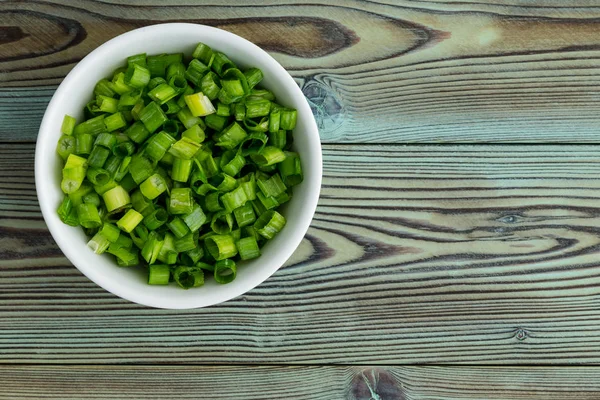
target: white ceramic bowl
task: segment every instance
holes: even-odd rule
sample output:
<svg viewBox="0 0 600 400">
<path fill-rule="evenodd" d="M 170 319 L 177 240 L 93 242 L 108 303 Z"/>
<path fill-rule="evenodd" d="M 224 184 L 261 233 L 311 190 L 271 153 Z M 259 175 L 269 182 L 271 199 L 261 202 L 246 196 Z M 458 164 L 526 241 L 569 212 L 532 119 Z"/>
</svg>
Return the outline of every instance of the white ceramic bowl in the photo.
<svg viewBox="0 0 600 400">
<path fill-rule="evenodd" d="M 269 54 L 250 42 L 232 33 L 203 25 L 180 23 L 171 23 L 140 28 L 121 35 L 98 47 L 73 68 L 57 89 L 49 104 L 42 121 L 36 146 L 35 165 L 36 189 L 43 216 L 52 235 L 65 255 L 87 277 L 109 292 L 136 303 L 159 308 L 179 309 L 203 307 L 229 300 L 246 292 L 263 282 L 285 263 L 300 243 L 308 228 L 317 206 L 322 176 L 322 159 L 319 133 L 308 103 L 292 77 Z M 250 262 L 241 263 L 235 280 L 231 284 L 219 285 L 209 278 L 203 287 L 185 291 L 173 284 L 166 286 L 151 286 L 146 283 L 146 276 L 142 268 L 120 268 L 108 255 L 96 256 L 86 245 L 87 240 L 81 228 L 67 226 L 59 220 L 56 211 L 63 197 L 60 187 L 62 163 L 55 150 L 63 117 L 68 114 L 81 120 L 83 106 L 90 100 L 97 81 L 110 75 L 114 69 L 124 64 L 126 57 L 143 52 L 151 54 L 182 52 L 189 56 L 198 42 L 203 42 L 227 55 L 241 67 L 255 66 L 263 70 L 264 76 L 262 86 L 274 92 L 280 104 L 298 109 L 298 122 L 294 134 L 294 147 L 301 157 L 305 181 L 295 188 L 293 198 L 282 212 L 287 217 L 287 225 L 276 237 L 265 245 L 262 256 Z"/>
</svg>

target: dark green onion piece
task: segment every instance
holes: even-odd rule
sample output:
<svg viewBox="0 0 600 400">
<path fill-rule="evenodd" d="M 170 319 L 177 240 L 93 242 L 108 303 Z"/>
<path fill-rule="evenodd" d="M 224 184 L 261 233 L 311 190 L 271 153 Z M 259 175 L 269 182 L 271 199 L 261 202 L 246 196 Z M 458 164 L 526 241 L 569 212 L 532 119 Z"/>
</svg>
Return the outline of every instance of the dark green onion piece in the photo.
<svg viewBox="0 0 600 400">
<path fill-rule="evenodd" d="M 220 81 L 218 77 L 215 73 L 211 71 L 202 78 L 200 82 L 200 88 L 202 92 L 206 96 L 211 100 L 215 100 L 218 96 L 221 89 L 219 85 Z"/>
<path fill-rule="evenodd" d="M 271 196 L 264 196 L 262 192 L 257 192 L 257 197 L 259 201 L 265 209 L 265 210 L 269 210 L 277 208 L 280 205 L 276 198 Z"/>
<path fill-rule="evenodd" d="M 100 168 L 103 166 L 110 154 L 110 152 L 107 148 L 100 146 L 94 146 L 88 158 L 88 163 L 89 167 Z"/>
<path fill-rule="evenodd" d="M 187 182 L 189 179 L 193 164 L 194 164 L 193 160 L 189 159 L 190 160 L 186 160 L 179 158 L 174 158 L 173 163 L 171 174 L 171 178 L 175 181 L 180 182 Z"/>
<path fill-rule="evenodd" d="M 214 278 L 216 282 L 222 284 L 226 284 L 232 282 L 235 278 L 237 273 L 237 269 L 236 265 L 234 261 L 229 259 L 219 260 L 215 263 L 214 274 Z"/>
<path fill-rule="evenodd" d="M 108 149 L 112 149 L 112 147 L 116 144 L 117 140 L 116 136 L 107 132 L 103 132 L 98 135 L 94 143 L 95 146 L 102 146 L 107 148 Z"/>
<path fill-rule="evenodd" d="M 190 266 L 194 266 L 204 255 L 204 253 L 203 249 L 199 247 L 195 247 L 194 249 L 187 251 L 183 253 L 180 253 L 180 257 L 181 261 L 184 265 Z"/>
<path fill-rule="evenodd" d="M 198 125 L 194 125 L 192 126 L 182 133 L 182 138 L 187 138 L 197 143 L 202 143 L 205 139 L 205 133 L 203 129 Z"/>
<path fill-rule="evenodd" d="M 258 217 L 257 221 L 255 222 L 254 227 L 258 233 L 262 236 L 267 239 L 271 239 L 285 226 L 286 222 L 285 218 L 280 214 L 276 211 L 270 210 L 264 213 Z"/>
<path fill-rule="evenodd" d="M 281 111 L 280 125 L 280 129 L 287 130 L 291 130 L 295 128 L 297 119 L 297 110 L 285 109 Z"/>
<path fill-rule="evenodd" d="M 111 97 L 100 95 L 96 95 L 96 103 L 98 111 L 108 113 L 113 113 L 117 112 L 119 100 Z"/>
<path fill-rule="evenodd" d="M 258 99 L 251 101 L 246 101 L 245 106 L 246 104 L 246 118 L 254 118 L 261 117 L 269 115 L 271 107 L 271 101 L 264 99 Z"/>
<path fill-rule="evenodd" d="M 220 167 L 222 171 L 231 176 L 234 176 L 238 174 L 244 166 L 246 162 L 243 156 L 238 152 L 233 150 L 229 150 L 223 154 L 220 160 Z"/>
<path fill-rule="evenodd" d="M 184 252 L 192 250 L 196 248 L 197 246 L 197 241 L 194 237 L 194 233 L 190 233 L 180 238 L 175 239 L 175 248 L 179 253 Z"/>
<path fill-rule="evenodd" d="M 166 115 L 170 115 L 178 113 L 182 108 L 174 99 L 170 99 L 165 103 L 161 105 L 161 109 L 165 112 Z"/>
<path fill-rule="evenodd" d="M 104 169 L 100 168 L 88 168 L 86 176 L 89 181 L 94 185 L 101 186 L 107 184 L 111 180 L 111 176 L 109 172 Z"/>
<path fill-rule="evenodd" d="M 213 55 L 213 50 L 207 45 L 203 43 L 198 43 L 198 44 L 192 54 L 192 58 L 200 60 L 203 63 L 207 65 L 210 63 L 211 58 Z"/>
<path fill-rule="evenodd" d="M 259 152 L 255 154 L 251 154 L 251 158 L 257 165 L 262 166 L 268 166 L 274 164 L 279 163 L 285 160 L 285 153 L 280 149 L 276 147 L 272 146 L 266 146 Z"/>
<path fill-rule="evenodd" d="M 279 170 L 284 184 L 289 187 L 297 185 L 303 181 L 303 174 L 301 165 L 300 158 L 297 153 L 291 152 L 286 152 L 285 154 L 286 158 L 278 165 Z"/>
<path fill-rule="evenodd" d="M 73 192 L 68 194 L 68 196 L 70 199 L 72 203 L 73 207 L 77 207 L 79 205 L 83 203 L 83 198 L 88 194 L 92 192 L 93 192 L 93 188 L 86 182 L 84 182 L 77 190 Z"/>
<path fill-rule="evenodd" d="M 131 195 L 131 202 L 133 209 L 139 212 L 144 216 L 151 214 L 155 209 L 153 202 L 145 197 L 140 190 L 135 190 Z"/>
<path fill-rule="evenodd" d="M 168 119 L 158 104 L 154 102 L 151 102 L 143 108 L 140 113 L 140 119 L 143 123 L 148 131 L 151 133 L 155 132 L 158 128 L 162 126 Z"/>
<path fill-rule="evenodd" d="M 168 285 L 170 278 L 170 268 L 168 265 L 156 264 L 154 265 L 150 265 L 148 269 L 148 284 L 153 285 Z"/>
<path fill-rule="evenodd" d="M 232 214 L 226 211 L 225 209 L 214 214 L 211 221 L 211 229 L 217 234 L 223 235 L 229 233 L 233 230 L 233 218 Z"/>
<path fill-rule="evenodd" d="M 120 231 L 118 227 L 110 223 L 105 222 L 102 226 L 102 227 L 99 231 L 106 239 L 112 243 L 116 242 L 118 240 L 120 233 Z"/>
<path fill-rule="evenodd" d="M 105 131 L 106 129 L 104 121 L 105 116 L 103 114 L 96 117 L 89 119 L 86 121 L 79 124 L 74 127 L 73 134 L 77 135 L 80 134 L 87 134 L 96 135 L 100 133 Z"/>
<path fill-rule="evenodd" d="M 244 72 L 245 78 L 246 76 L 247 83 L 250 89 L 254 88 L 263 78 L 263 74 L 261 70 L 257 68 L 250 68 Z"/>
<path fill-rule="evenodd" d="M 173 276 L 175 281 L 181 288 L 186 289 L 202 286 L 204 283 L 204 274 L 200 268 L 185 266 L 182 265 L 175 268 L 173 272 Z"/>
<path fill-rule="evenodd" d="M 134 142 L 139 144 L 145 141 L 149 137 L 150 133 L 146 128 L 144 124 L 140 121 L 136 121 L 125 130 L 125 134 Z"/>
<path fill-rule="evenodd" d="M 118 107 L 117 105 L 118 110 L 127 110 L 133 108 L 140 100 L 142 96 L 142 90 L 134 90 L 124 94 L 119 98 L 118 103 Z"/>
<path fill-rule="evenodd" d="M 197 59 L 193 59 L 189 64 L 187 69 L 185 72 L 185 78 L 190 81 L 196 86 L 199 86 L 202 78 L 206 71 L 210 70 L 204 63 Z"/>
<path fill-rule="evenodd" d="M 177 140 L 170 135 L 162 131 L 152 136 L 148 141 L 146 146 L 145 152 L 149 157 L 155 161 L 159 161 Z"/>
<path fill-rule="evenodd" d="M 211 66 L 214 72 L 220 76 L 227 70 L 231 68 L 235 68 L 235 64 L 223 53 L 216 51 L 213 52 L 214 57 L 213 62 Z"/>
<path fill-rule="evenodd" d="M 250 202 L 247 202 L 246 204 L 240 207 L 236 208 L 233 212 L 237 225 L 241 228 L 253 224 L 256 220 L 255 213 L 252 206 Z"/>
<path fill-rule="evenodd" d="M 125 81 L 125 74 L 124 72 L 120 72 L 115 74 L 112 80 L 112 87 L 114 91 L 121 95 L 134 89 L 134 88 L 128 85 Z"/>
<path fill-rule="evenodd" d="M 178 141 L 176 142 L 170 147 L 169 152 L 171 154 L 175 157 L 186 160 L 192 159 L 196 152 L 200 149 L 201 145 L 193 140 L 187 137 L 183 137 Z"/>
<path fill-rule="evenodd" d="M 205 243 L 209 252 L 214 259 L 218 261 L 233 257 L 238 254 L 238 252 L 233 239 L 231 235 L 213 235 L 205 239 Z"/>
<path fill-rule="evenodd" d="M 101 79 L 96 85 L 94 89 L 94 95 L 103 95 L 109 97 L 113 97 L 116 93 L 113 88 L 112 82 L 106 79 Z"/>
<path fill-rule="evenodd" d="M 168 82 L 162 77 L 155 77 L 151 79 L 148 84 L 147 87 L 148 90 L 151 90 L 155 88 L 161 84 L 166 83 Z"/>
<path fill-rule="evenodd" d="M 272 132 L 269 135 L 269 144 L 280 149 L 284 149 L 286 146 L 287 136 L 286 131 L 282 130 L 278 130 L 280 131 Z"/>
<path fill-rule="evenodd" d="M 58 209 L 57 212 L 61 221 L 64 223 L 74 226 L 80 225 L 78 221 L 72 225 L 69 217 L 74 211 L 76 216 L 76 211 L 73 206 L 71 199 L 67 196 L 65 196 Z"/>
<path fill-rule="evenodd" d="M 154 171 L 154 164 L 148 158 L 141 154 L 137 154 L 133 156 L 129 165 L 129 171 L 134 181 L 139 184 L 149 177 Z"/>
<path fill-rule="evenodd" d="M 278 133 L 280 130 L 280 120 L 281 112 L 278 110 L 274 110 L 276 111 L 271 111 L 269 115 L 269 132 L 272 134 Z M 283 148 L 281 147 L 276 145 L 274 146 L 278 147 Z"/>
<path fill-rule="evenodd" d="M 152 231 L 157 229 L 161 226 L 167 222 L 169 215 L 165 209 L 161 207 L 159 207 L 147 215 L 143 219 L 143 223 L 148 229 Z"/>
</svg>

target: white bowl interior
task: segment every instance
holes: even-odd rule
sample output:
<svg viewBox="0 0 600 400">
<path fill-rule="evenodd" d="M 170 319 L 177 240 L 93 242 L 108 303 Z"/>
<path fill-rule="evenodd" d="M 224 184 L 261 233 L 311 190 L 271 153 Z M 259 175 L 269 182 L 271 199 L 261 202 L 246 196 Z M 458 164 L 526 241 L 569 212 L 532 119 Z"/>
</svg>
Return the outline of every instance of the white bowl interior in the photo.
<svg viewBox="0 0 600 400">
<path fill-rule="evenodd" d="M 321 148 L 318 130 L 309 106 L 300 89 L 284 68 L 259 47 L 236 35 L 219 29 L 196 24 L 174 23 L 145 27 L 121 35 L 104 44 L 85 57 L 67 76 L 54 94 L 42 121 L 36 146 L 35 167 L 36 188 L 43 216 L 57 244 L 73 264 L 90 279 L 103 288 L 127 300 L 153 307 L 174 309 L 203 307 L 229 300 L 246 292 L 265 280 L 283 265 L 300 243 L 308 228 L 315 211 L 320 190 L 322 170 Z M 265 245 L 262 256 L 249 262 L 240 263 L 237 277 L 231 284 L 219 285 L 209 278 L 202 288 L 183 290 L 173 284 L 166 286 L 151 286 L 146 283 L 146 277 L 141 268 L 120 268 L 108 255 L 96 256 L 86 245 L 87 239 L 81 228 L 70 227 L 61 222 L 55 211 L 64 197 L 60 189 L 62 163 L 55 150 L 63 117 L 66 113 L 81 120 L 84 106 L 90 99 L 96 82 L 103 77 L 109 77 L 114 69 L 124 64 L 126 57 L 143 52 L 151 54 L 182 52 L 189 56 L 198 42 L 203 42 L 227 55 L 241 67 L 255 66 L 262 69 L 265 77 L 261 85 L 275 93 L 279 103 L 298 109 L 298 122 L 294 134 L 294 147 L 301 157 L 305 181 L 294 188 L 294 196 L 283 211 L 288 224 L 276 237 Z"/>
</svg>

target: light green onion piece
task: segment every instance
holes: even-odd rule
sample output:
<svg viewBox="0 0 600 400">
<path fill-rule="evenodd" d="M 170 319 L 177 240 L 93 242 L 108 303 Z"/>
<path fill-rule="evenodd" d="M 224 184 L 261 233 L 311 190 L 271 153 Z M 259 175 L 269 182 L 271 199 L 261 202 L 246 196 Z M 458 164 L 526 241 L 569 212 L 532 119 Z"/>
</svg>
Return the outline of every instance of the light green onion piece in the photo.
<svg viewBox="0 0 600 400">
<path fill-rule="evenodd" d="M 91 229 L 100 227 L 102 223 L 97 207 L 95 205 L 88 203 L 83 203 L 77 206 L 77 213 L 80 225 L 87 229 Z"/>
<path fill-rule="evenodd" d="M 201 92 L 200 92 L 185 96 L 185 101 L 190 111 L 193 116 L 204 116 L 212 114 L 216 111 L 210 99 Z"/>
<path fill-rule="evenodd" d="M 155 263 L 164 242 L 158 235 L 155 231 L 151 231 L 148 238 L 141 251 L 142 256 L 146 261 L 150 265 Z"/>
<path fill-rule="evenodd" d="M 194 237 L 194 233 L 190 233 L 180 238 L 175 239 L 174 246 L 175 244 L 175 249 L 179 252 L 184 252 L 192 250 L 196 248 L 197 246 L 197 241 Z"/>
<path fill-rule="evenodd" d="M 133 63 L 129 65 L 129 66 L 124 76 L 124 80 L 126 84 L 135 88 L 141 89 L 145 87 L 149 83 L 151 76 L 150 71 L 142 65 L 137 63 Z"/>
<path fill-rule="evenodd" d="M 166 232 L 164 236 L 163 244 L 157 258 L 160 262 L 171 265 L 176 264 L 178 256 L 178 253 L 175 247 L 175 237 L 168 232 Z"/>
<path fill-rule="evenodd" d="M 140 119 L 148 131 L 151 133 L 155 132 L 158 128 L 162 126 L 168 119 L 163 111 L 158 104 L 154 102 L 151 102 L 141 110 L 139 115 Z"/>
<path fill-rule="evenodd" d="M 113 243 L 117 241 L 120 234 L 120 231 L 118 227 L 112 224 L 111 223 L 105 222 L 99 232 L 100 233 L 110 242 Z"/>
<path fill-rule="evenodd" d="M 148 284 L 153 285 L 168 285 L 170 278 L 170 268 L 168 265 L 158 264 L 150 265 L 148 269 Z"/>
<path fill-rule="evenodd" d="M 235 244 L 238 249 L 239 255 L 242 260 L 247 260 L 259 257 L 261 254 L 260 249 L 256 240 L 254 237 L 246 237 L 241 239 Z"/>
<path fill-rule="evenodd" d="M 166 210 L 162 207 L 158 207 L 143 218 L 143 223 L 147 229 L 151 230 L 155 230 L 167 222 L 169 216 Z"/>
<path fill-rule="evenodd" d="M 286 185 L 283 182 L 279 174 L 277 172 L 268 179 L 264 180 L 258 179 L 257 184 L 264 196 L 269 197 L 277 197 L 287 189 Z"/>
<path fill-rule="evenodd" d="M 98 232 L 88 241 L 87 245 L 93 250 L 95 254 L 101 254 L 105 252 L 108 248 L 111 243 L 102 233 Z"/>
<path fill-rule="evenodd" d="M 133 230 L 144 218 L 140 213 L 130 208 L 123 217 L 117 222 L 117 226 L 122 230 L 128 233 L 132 232 Z"/>
<path fill-rule="evenodd" d="M 199 230 L 201 226 L 207 222 L 207 218 L 202 209 L 199 205 L 195 205 L 193 209 L 190 213 L 183 216 L 183 220 L 190 230 L 190 231 L 195 232 Z"/>
<path fill-rule="evenodd" d="M 217 261 L 222 260 L 229 258 L 234 257 L 238 252 L 233 239 L 232 235 L 214 235 L 205 239 L 205 243 L 208 250 L 212 257 Z"/>
<path fill-rule="evenodd" d="M 103 193 L 102 195 L 107 211 L 111 212 L 119 210 L 131 204 L 131 200 L 128 192 L 124 190 L 122 186 L 118 185 L 117 186 Z"/>
<path fill-rule="evenodd" d="M 167 190 L 167 184 L 164 178 L 160 174 L 156 173 L 157 174 L 152 175 L 140 184 L 140 190 L 143 195 L 150 200 L 154 199 Z"/>
<path fill-rule="evenodd" d="M 168 206 L 170 213 L 175 214 L 187 214 L 191 213 L 194 209 L 194 202 L 192 194 L 192 190 L 189 188 L 173 188 L 170 193 L 169 201 Z"/>
<path fill-rule="evenodd" d="M 176 142 L 170 147 L 169 152 L 171 154 L 175 157 L 186 160 L 192 159 L 196 152 L 200 149 L 201 145 L 193 140 L 187 137 L 183 137 L 178 141 Z"/>
<path fill-rule="evenodd" d="M 76 120 L 73 116 L 65 115 L 61 126 L 61 133 L 65 135 L 72 135 L 76 124 Z"/>
<path fill-rule="evenodd" d="M 192 159 L 185 160 L 180 158 L 174 158 L 172 166 L 171 177 L 174 181 L 181 182 L 187 182 L 189 179 L 191 173 L 192 167 L 194 163 Z"/>
</svg>

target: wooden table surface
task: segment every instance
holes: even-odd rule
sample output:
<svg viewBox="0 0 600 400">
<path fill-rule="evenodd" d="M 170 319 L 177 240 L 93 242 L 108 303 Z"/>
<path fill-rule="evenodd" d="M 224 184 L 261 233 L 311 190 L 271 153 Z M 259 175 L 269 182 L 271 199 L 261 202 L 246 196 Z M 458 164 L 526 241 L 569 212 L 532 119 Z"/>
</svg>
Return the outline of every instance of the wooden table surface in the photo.
<svg viewBox="0 0 600 400">
<path fill-rule="evenodd" d="M 9 1 L 0 1 L 0 398 L 279 399 L 600 399 L 600 340 L 600 0 L 392 0 L 370 1 L 349 0 L 227 1 L 158 0 L 116 1 Z M 155 310 L 126 302 L 96 286 L 75 269 L 60 252 L 42 220 L 34 188 L 34 144 L 42 114 L 56 87 L 73 66 L 90 51 L 112 37 L 135 28 L 167 21 L 195 22 L 224 28 L 247 38 L 266 49 L 290 71 L 315 109 L 323 144 L 324 176 L 320 202 L 310 230 L 292 259 L 271 278 L 247 294 L 218 306 L 188 311 Z"/>
</svg>

